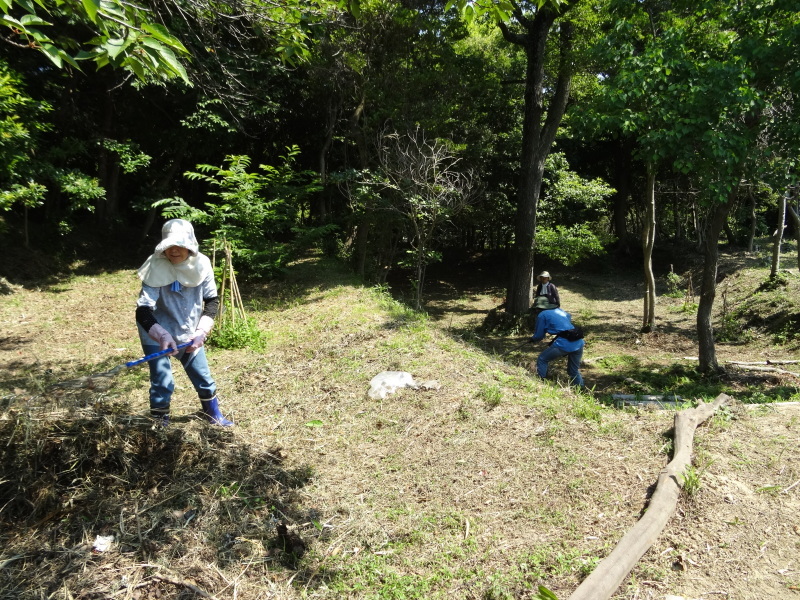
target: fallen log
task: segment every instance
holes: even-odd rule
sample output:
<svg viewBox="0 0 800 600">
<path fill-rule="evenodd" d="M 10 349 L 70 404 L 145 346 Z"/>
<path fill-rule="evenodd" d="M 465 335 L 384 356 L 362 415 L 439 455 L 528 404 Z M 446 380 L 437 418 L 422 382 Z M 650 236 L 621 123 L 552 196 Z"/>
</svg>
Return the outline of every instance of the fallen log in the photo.
<svg viewBox="0 0 800 600">
<path fill-rule="evenodd" d="M 711 403 L 705 404 L 701 402 L 697 407 L 677 412 L 674 421 L 674 449 L 673 458 L 659 474 L 656 487 L 643 517 L 623 537 L 614 549 L 578 587 L 568 600 L 608 600 L 628 575 L 638 561 L 656 540 L 675 510 L 684 480 L 684 474 L 691 461 L 691 453 L 694 433 L 698 425 L 710 418 L 719 407 L 732 399 L 725 394 L 721 394 Z"/>
</svg>

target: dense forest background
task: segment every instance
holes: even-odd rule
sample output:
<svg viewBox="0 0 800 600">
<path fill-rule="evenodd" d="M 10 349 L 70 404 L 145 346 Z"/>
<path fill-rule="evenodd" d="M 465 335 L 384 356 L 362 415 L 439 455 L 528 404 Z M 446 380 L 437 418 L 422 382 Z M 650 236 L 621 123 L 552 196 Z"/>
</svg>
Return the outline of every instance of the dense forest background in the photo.
<svg viewBox="0 0 800 600">
<path fill-rule="evenodd" d="M 400 269 L 413 282 L 417 309 L 423 305 L 427 265 L 490 252 L 510 271 L 505 306 L 509 323 L 523 317 L 529 306 L 536 268 L 573 264 L 604 253 L 641 265 L 646 290 L 641 329 L 655 329 L 655 280 L 670 273 L 652 267 L 658 249 L 693 250 L 703 257 L 697 324 L 701 372 L 717 370 L 711 312 L 715 298 L 719 246 L 725 244 L 752 249 L 757 238 L 771 235 L 775 248 L 771 284 L 781 285 L 780 245 L 784 236 L 800 236 L 797 158 L 800 134 L 794 102 L 800 89 L 800 7 L 796 1 L 546 0 L 542 2 L 431 2 L 376 0 L 349 3 L 188 0 L 144 1 L 135 6 L 118 0 L 64 2 L 2 0 L 4 43 L 0 45 L 0 239 L 6 258 L 1 275 L 19 279 L 78 257 L 120 258 L 134 264 L 148 252 L 165 217 L 191 218 L 208 245 L 229 243 L 242 278 L 275 278 L 292 258 L 314 246 L 348 261 L 365 281 L 383 283 Z"/>
</svg>

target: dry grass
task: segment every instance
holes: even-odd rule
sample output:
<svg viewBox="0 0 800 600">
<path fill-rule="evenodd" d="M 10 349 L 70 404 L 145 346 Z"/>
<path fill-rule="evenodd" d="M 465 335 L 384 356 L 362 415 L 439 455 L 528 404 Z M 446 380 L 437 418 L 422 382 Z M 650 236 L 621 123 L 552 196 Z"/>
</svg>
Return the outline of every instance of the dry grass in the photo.
<svg viewBox="0 0 800 600">
<path fill-rule="evenodd" d="M 564 599 L 646 509 L 648 492 L 668 459 L 672 415 L 667 411 L 615 410 L 568 389 L 534 380 L 525 366 L 503 361 L 464 340 L 468 328 L 416 315 L 381 292 L 352 284 L 332 265 L 312 259 L 295 265 L 284 282 L 242 290 L 267 337 L 264 352 L 210 350 L 210 361 L 223 398 L 223 407 L 238 423 L 231 431 L 212 427 L 196 418 L 197 400 L 181 374 L 168 430 L 153 429 L 147 417 L 147 369 L 131 369 L 114 378 L 72 388 L 48 386 L 103 371 L 139 355 L 131 315 L 138 284 L 132 271 L 78 278 L 40 291 L 15 287 L 0 300 L 2 383 L 0 502 L 0 598 L 377 598 L 534 598 L 541 583 Z M 800 583 L 798 512 L 800 413 L 796 406 L 755 410 L 736 405 L 698 432 L 694 465 L 700 474 L 698 493 L 683 502 L 667 530 L 619 591 L 617 599 L 663 598 L 665 594 L 736 599 L 789 597 Z M 438 380 L 439 389 L 403 389 L 381 401 L 367 398 L 368 380 L 383 370 L 408 370 L 417 381 Z M 114 535 L 114 545 L 105 553 L 91 550 L 97 535 Z M 495 300 L 478 294 L 459 300 L 460 306 Z M 291 536 L 277 534 L 280 521 L 287 525 Z"/>
</svg>

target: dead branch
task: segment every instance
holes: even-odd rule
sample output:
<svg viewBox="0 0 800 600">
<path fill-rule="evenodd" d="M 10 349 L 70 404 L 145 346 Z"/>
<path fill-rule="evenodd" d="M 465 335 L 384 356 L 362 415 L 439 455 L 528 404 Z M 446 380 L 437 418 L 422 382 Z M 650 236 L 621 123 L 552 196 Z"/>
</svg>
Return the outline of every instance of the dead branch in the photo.
<svg viewBox="0 0 800 600">
<path fill-rule="evenodd" d="M 800 360 L 768 360 L 764 361 L 752 362 L 730 361 L 725 361 L 729 364 L 750 366 L 755 365 L 780 365 L 799 364 Z"/>
<path fill-rule="evenodd" d="M 614 549 L 581 584 L 569 598 L 569 600 L 605 600 L 609 599 L 632 569 L 661 533 L 676 507 L 682 486 L 685 471 L 691 462 L 691 453 L 694 433 L 697 426 L 712 416 L 717 409 L 731 399 L 727 394 L 720 394 L 711 404 L 700 403 L 696 408 L 681 411 L 676 414 L 674 422 L 674 453 L 672 459 L 659 475 L 656 488 L 652 496 L 645 514 L 621 540 Z"/>
<path fill-rule="evenodd" d="M 795 377 L 800 378 L 799 374 L 786 370 L 775 367 L 757 366 L 745 366 L 741 364 L 736 364 L 734 365 L 743 370 L 749 371 L 766 372 L 772 372 L 781 374 L 788 375 Z"/>
<path fill-rule="evenodd" d="M 611 395 L 612 399 L 617 400 L 626 400 L 649 401 L 667 401 L 674 402 L 683 400 L 683 397 L 672 394 L 629 394 L 615 393 Z"/>
<path fill-rule="evenodd" d="M 8 558 L 0 562 L 0 570 L 1 570 L 7 566 L 15 561 L 20 559 L 25 558 L 25 555 L 15 555 L 13 556 Z M 789 489 L 791 488 L 786 488 Z"/>
<path fill-rule="evenodd" d="M 213 600 L 217 600 L 215 596 L 209 593 L 195 585 L 185 580 L 170 576 L 158 574 L 153 574 L 150 579 L 159 580 L 179 587 L 183 587 L 190 590 L 202 598 L 207 598 Z"/>
<path fill-rule="evenodd" d="M 614 400 L 617 407 L 622 407 L 627 406 L 643 408 L 652 407 L 663 409 L 673 409 L 686 402 L 682 397 L 675 395 L 638 394 L 612 394 L 612 399 Z"/>
</svg>

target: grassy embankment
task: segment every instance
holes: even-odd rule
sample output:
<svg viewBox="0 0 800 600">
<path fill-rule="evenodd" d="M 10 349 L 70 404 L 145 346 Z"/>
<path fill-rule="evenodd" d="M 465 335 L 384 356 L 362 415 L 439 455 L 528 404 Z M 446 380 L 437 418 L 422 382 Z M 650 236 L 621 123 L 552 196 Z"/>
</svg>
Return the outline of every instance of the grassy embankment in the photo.
<svg viewBox="0 0 800 600">
<path fill-rule="evenodd" d="M 197 402 L 182 374 L 173 404 L 173 424 L 166 430 L 153 429 L 146 416 L 147 369 L 130 369 L 114 378 L 83 378 L 77 388 L 48 386 L 103 371 L 139 355 L 131 320 L 137 282 L 132 271 L 78 276 L 43 289 L 17 289 L 0 299 L 0 319 L 9 333 L 3 345 L 2 474 L 3 567 L 0 576 L 0 593 L 7 597 L 155 597 L 156 589 L 173 598 L 196 587 L 218 598 L 530 598 L 541 583 L 565 598 L 636 519 L 645 505 L 647 489 L 669 456 L 670 413 L 612 409 L 591 396 L 533 379 L 526 368 L 503 361 L 470 342 L 458 327 L 441 328 L 378 290 L 360 287 L 329 262 L 312 260 L 294 264 L 286 281 L 246 290 L 250 311 L 265 334 L 259 351 L 210 349 L 210 361 L 227 410 L 238 423 L 231 431 L 207 426 L 196 417 Z M 758 415 L 732 406 L 699 435 L 696 473 L 706 473 L 729 444 L 736 444 L 739 478 L 788 487 L 797 467 L 779 468 L 785 444 L 741 440 L 736 428 L 753 428 Z M 669 565 L 691 542 L 675 536 L 639 566 L 626 585 L 629 591 L 651 584 L 675 590 L 681 581 Z M 425 389 L 404 389 L 381 400 L 367 397 L 370 378 L 383 370 L 409 371 Z M 302 557 L 286 552 L 275 526 L 282 521 L 305 541 Z M 754 499 L 753 510 L 780 516 L 786 509 L 775 495 L 763 494 Z M 114 535 L 112 550 L 96 554 L 90 550 L 97 535 Z M 797 423 L 786 425 L 796 437 Z M 493 340 L 475 339 L 486 348 Z"/>
</svg>

